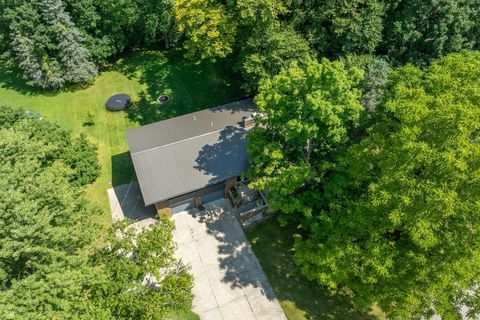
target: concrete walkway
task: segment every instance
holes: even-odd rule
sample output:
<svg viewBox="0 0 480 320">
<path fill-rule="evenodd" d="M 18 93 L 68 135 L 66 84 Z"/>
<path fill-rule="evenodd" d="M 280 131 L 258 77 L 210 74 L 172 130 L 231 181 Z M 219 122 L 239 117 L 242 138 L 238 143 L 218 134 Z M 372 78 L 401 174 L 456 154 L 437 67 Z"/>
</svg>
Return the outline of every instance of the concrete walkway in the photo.
<svg viewBox="0 0 480 320">
<path fill-rule="evenodd" d="M 192 266 L 192 272 L 195 278 L 193 311 L 200 315 L 201 319 L 245 320 L 254 319 L 286 319 L 280 306 L 257 259 L 253 253 L 238 221 L 234 215 L 230 203 L 226 200 L 222 199 L 204 205 L 206 209 L 203 213 L 193 210 L 174 214 L 173 219 L 176 224 L 174 239 L 178 245 L 177 256 Z"/>
</svg>

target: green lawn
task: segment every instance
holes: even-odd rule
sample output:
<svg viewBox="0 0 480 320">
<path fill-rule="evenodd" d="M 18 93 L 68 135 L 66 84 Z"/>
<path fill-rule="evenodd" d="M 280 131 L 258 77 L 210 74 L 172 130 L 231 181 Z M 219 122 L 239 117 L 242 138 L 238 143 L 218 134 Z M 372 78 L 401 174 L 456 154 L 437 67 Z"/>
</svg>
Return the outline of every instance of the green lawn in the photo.
<svg viewBox="0 0 480 320">
<path fill-rule="evenodd" d="M 100 74 L 93 84 L 85 88 L 77 88 L 55 93 L 45 93 L 29 88 L 18 75 L 16 70 L 10 69 L 0 60 L 0 103 L 40 113 L 44 118 L 52 121 L 65 128 L 71 129 L 75 136 L 84 131 L 99 147 L 99 158 L 102 169 L 101 177 L 86 190 L 88 196 L 99 204 L 105 213 L 102 223 L 110 223 L 111 217 L 106 190 L 112 186 L 128 182 L 135 178 L 126 142 L 125 133 L 127 128 L 134 127 L 239 99 L 243 95 L 234 76 L 227 70 L 232 69 L 226 63 L 214 64 L 206 62 L 192 63 L 185 61 L 179 52 L 137 51 L 126 55 Z M 108 112 L 104 109 L 104 103 L 110 95 L 121 92 L 131 94 L 135 104 L 126 111 L 114 113 Z M 83 127 L 88 111 L 94 115 L 96 125 L 89 127 Z M 171 99 L 167 104 L 161 105 L 155 101 L 157 96 L 167 93 Z"/>
<path fill-rule="evenodd" d="M 292 320 L 307 319 L 376 319 L 381 318 L 380 312 L 361 313 L 355 310 L 352 304 L 347 297 L 339 295 L 332 295 L 324 288 L 308 280 L 300 274 L 300 268 L 294 263 L 293 240 L 292 236 L 294 232 L 293 228 L 280 226 L 276 218 L 272 218 L 247 231 L 247 236 L 252 245 L 253 250 L 258 258 L 273 288 L 288 319 Z"/>
</svg>

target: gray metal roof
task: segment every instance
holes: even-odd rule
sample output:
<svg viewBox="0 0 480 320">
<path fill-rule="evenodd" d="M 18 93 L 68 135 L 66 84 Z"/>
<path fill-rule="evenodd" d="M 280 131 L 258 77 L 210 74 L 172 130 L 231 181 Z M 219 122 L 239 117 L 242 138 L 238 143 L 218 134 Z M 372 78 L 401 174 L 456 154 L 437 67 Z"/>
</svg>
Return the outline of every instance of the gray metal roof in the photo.
<svg viewBox="0 0 480 320">
<path fill-rule="evenodd" d="M 221 106 L 158 122 L 138 128 L 127 130 L 127 138 L 131 155 L 145 204 L 148 205 L 197 190 L 239 175 L 248 168 L 246 129 L 241 126 L 242 118 L 251 115 L 256 109 L 251 98 Z"/>
<path fill-rule="evenodd" d="M 188 114 L 136 128 L 127 130 L 127 138 L 131 154 L 151 149 L 160 146 L 194 137 L 225 128 L 226 126 L 237 125 L 241 123 L 243 117 L 251 115 L 256 110 L 252 98 L 243 100 L 211 108 Z"/>
</svg>

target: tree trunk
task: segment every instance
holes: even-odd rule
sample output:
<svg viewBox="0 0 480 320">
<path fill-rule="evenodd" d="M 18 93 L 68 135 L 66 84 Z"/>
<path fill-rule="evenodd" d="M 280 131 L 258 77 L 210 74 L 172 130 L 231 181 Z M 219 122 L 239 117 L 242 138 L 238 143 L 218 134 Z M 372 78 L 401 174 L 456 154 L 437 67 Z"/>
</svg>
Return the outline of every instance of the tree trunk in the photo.
<svg viewBox="0 0 480 320">
<path fill-rule="evenodd" d="M 169 47 L 169 43 L 168 36 L 165 32 L 164 37 L 164 41 L 165 47 L 168 51 Z"/>
</svg>

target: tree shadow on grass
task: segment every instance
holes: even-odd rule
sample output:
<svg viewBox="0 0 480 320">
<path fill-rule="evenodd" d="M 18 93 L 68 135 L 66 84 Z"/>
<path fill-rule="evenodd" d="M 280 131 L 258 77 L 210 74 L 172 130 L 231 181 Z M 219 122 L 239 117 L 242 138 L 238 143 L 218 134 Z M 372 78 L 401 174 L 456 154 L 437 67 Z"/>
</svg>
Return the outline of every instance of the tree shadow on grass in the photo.
<svg viewBox="0 0 480 320">
<path fill-rule="evenodd" d="M 202 62 L 194 63 L 184 59 L 181 52 L 177 50 L 165 51 L 137 51 L 122 58 L 112 66 L 112 70 L 118 71 L 130 79 L 136 79 L 143 87 L 142 91 L 138 93 L 138 99 L 127 111 L 127 117 L 131 120 L 143 125 L 214 106 L 241 99 L 245 95 L 241 90 L 238 76 L 232 73 L 230 65 L 224 61 L 220 63 Z M 170 99 L 167 103 L 161 103 L 156 100 L 161 95 L 168 95 Z"/>
<path fill-rule="evenodd" d="M 129 152 L 125 152 L 120 154 L 114 155 L 111 157 L 112 179 L 112 186 L 116 187 L 123 184 L 130 183 L 131 181 L 136 179 L 135 171 L 134 170 L 132 160 Z"/>
<path fill-rule="evenodd" d="M 38 95 L 43 93 L 42 90 L 33 87 L 27 84 L 27 81 L 23 77 L 22 71 L 17 67 L 5 56 L 0 55 L 0 88 L 8 89 L 9 90 L 13 90 L 22 94 L 29 95 Z"/>
<path fill-rule="evenodd" d="M 247 231 L 247 235 L 252 245 L 253 250 L 258 258 L 274 290 L 277 297 L 282 303 L 285 312 L 293 318 L 299 317 L 309 319 L 356 319 L 369 320 L 378 319 L 371 315 L 357 310 L 348 296 L 339 294 L 330 294 L 327 289 L 307 279 L 301 274 L 300 269 L 294 262 L 293 237 L 294 229 L 287 227 L 281 227 L 277 220 L 273 218 L 258 225 Z"/>
<path fill-rule="evenodd" d="M 142 125 L 149 124 L 154 122 L 163 120 L 174 117 L 178 114 L 176 110 L 171 110 L 155 102 L 152 102 L 148 96 L 146 95 L 145 91 L 141 91 L 138 95 L 137 100 L 133 101 L 131 105 L 124 111 L 126 115 L 129 120 Z"/>
</svg>

